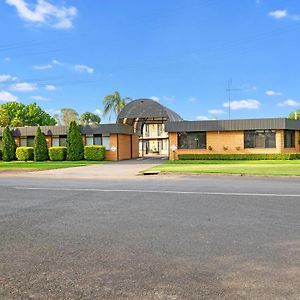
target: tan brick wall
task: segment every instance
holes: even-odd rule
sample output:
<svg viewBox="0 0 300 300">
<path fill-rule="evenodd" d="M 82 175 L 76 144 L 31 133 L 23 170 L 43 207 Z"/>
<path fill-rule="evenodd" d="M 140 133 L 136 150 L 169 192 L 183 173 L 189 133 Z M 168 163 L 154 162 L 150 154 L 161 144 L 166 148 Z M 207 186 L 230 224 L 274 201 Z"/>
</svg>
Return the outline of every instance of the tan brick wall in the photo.
<svg viewBox="0 0 300 300">
<path fill-rule="evenodd" d="M 20 145 L 20 137 L 15 137 L 15 142 L 18 148 Z"/>
<path fill-rule="evenodd" d="M 110 160 L 114 161 L 118 159 L 117 157 L 118 155 L 117 156 L 117 151 L 114 152 L 110 150 L 106 150 L 106 154 L 105 158 L 106 160 Z M 117 147 L 117 134 L 111 134 L 110 137 L 110 149 L 113 146 Z"/>
<path fill-rule="evenodd" d="M 171 149 L 171 146 L 174 145 L 178 147 L 177 133 L 171 132 L 169 134 L 169 143 L 170 147 L 169 152 L 169 156 L 171 160 L 178 159 L 178 154 L 239 154 L 244 154 L 275 153 L 294 153 L 300 151 L 299 144 L 299 131 L 296 131 L 295 136 L 295 148 L 284 148 L 284 130 L 276 130 L 276 148 L 266 148 L 244 149 L 244 131 L 213 132 L 207 132 L 207 149 L 177 149 L 174 155 Z M 208 146 L 212 146 L 212 150 L 208 150 Z M 224 150 L 224 146 L 228 148 L 227 150 Z M 236 147 L 240 147 L 240 150 L 237 150 Z"/>
<path fill-rule="evenodd" d="M 130 159 L 131 159 L 131 136 L 129 135 L 119 134 L 118 137 L 119 158 L 119 160 Z"/>
<path fill-rule="evenodd" d="M 45 136 L 46 141 L 47 145 L 48 148 L 52 146 L 52 136 Z"/>
<path fill-rule="evenodd" d="M 132 135 L 132 158 L 138 158 L 139 156 L 139 136 L 137 135 Z"/>
</svg>

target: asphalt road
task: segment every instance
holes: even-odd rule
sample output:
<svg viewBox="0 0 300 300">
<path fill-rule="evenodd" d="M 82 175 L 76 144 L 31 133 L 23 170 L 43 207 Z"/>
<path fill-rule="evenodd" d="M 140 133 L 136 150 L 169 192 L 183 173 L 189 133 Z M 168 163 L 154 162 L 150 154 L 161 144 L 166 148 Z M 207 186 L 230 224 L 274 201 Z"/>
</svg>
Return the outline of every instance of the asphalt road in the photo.
<svg viewBox="0 0 300 300">
<path fill-rule="evenodd" d="M 126 180 L 51 180 L 32 178 L 0 178 L 0 299 L 296 299 L 300 299 L 300 179 L 274 179 L 231 176 L 207 176 L 177 177 L 160 176 Z"/>
</svg>

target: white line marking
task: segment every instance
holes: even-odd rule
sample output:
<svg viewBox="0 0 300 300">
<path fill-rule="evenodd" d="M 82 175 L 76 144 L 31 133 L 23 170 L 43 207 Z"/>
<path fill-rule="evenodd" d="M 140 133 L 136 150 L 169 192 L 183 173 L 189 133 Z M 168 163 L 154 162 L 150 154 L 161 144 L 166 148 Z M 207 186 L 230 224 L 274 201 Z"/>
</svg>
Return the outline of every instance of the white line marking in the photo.
<svg viewBox="0 0 300 300">
<path fill-rule="evenodd" d="M 68 191 L 89 192 L 87 191 L 94 192 L 104 192 L 121 193 L 125 192 L 144 193 L 148 193 L 171 194 L 183 194 L 206 195 L 216 195 L 227 196 L 225 195 L 232 196 L 248 196 L 279 197 L 300 197 L 300 195 L 292 194 L 279 194 L 249 193 L 245 193 L 223 192 L 207 192 L 185 191 L 171 191 L 167 190 L 163 191 L 152 190 L 120 189 L 108 189 L 86 188 L 60 188 L 28 187 L 14 187 L 14 189 L 21 190 L 35 190 L 58 191 Z"/>
</svg>

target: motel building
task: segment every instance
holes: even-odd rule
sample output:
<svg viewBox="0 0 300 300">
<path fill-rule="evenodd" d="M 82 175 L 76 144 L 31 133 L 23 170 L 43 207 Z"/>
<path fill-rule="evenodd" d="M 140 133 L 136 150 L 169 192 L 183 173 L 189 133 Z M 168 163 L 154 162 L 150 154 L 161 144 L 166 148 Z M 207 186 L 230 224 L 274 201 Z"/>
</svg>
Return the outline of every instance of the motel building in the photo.
<svg viewBox="0 0 300 300">
<path fill-rule="evenodd" d="M 296 153 L 300 151 L 300 139 L 299 135 L 300 125 L 300 120 L 294 120 L 282 118 L 227 120 L 190 121 L 184 120 L 175 112 L 155 101 L 148 99 L 138 99 L 127 104 L 119 114 L 115 124 L 103 124 L 92 126 L 80 126 L 84 145 L 104 145 L 106 149 L 106 160 L 118 160 L 135 159 L 139 157 L 156 156 L 164 156 L 176 160 L 180 154 L 237 154 L 282 153 Z M 48 146 L 66 146 L 68 126 L 41 126 L 41 130 L 45 134 Z M 18 146 L 33 146 L 36 127 L 18 127 L 11 130 Z M 2 131 L 0 127 L 0 149 L 2 145 Z"/>
</svg>

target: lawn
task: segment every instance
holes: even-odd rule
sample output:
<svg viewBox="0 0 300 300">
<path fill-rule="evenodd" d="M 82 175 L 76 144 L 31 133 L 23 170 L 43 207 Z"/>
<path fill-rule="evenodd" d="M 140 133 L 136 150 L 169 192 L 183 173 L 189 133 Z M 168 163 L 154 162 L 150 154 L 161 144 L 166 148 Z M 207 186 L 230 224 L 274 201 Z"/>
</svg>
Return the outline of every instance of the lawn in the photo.
<svg viewBox="0 0 300 300">
<path fill-rule="evenodd" d="M 108 162 L 106 161 L 55 161 L 37 162 L 33 161 L 23 162 L 19 161 L 7 162 L 0 161 L 0 172 L 3 170 L 20 170 L 24 169 L 29 170 L 43 170 L 56 169 L 73 167 L 77 167 L 90 165 L 97 164 L 103 164 Z"/>
<path fill-rule="evenodd" d="M 220 174 L 236 174 L 247 175 L 245 174 L 254 175 L 275 175 L 296 176 L 300 176 L 300 160 L 289 160 L 259 161 L 207 161 L 209 160 L 201 161 L 192 160 L 190 161 L 166 161 L 164 164 L 151 168 L 151 170 L 159 170 L 160 172 L 183 173 L 194 173 L 199 174 L 203 173 Z"/>
</svg>

